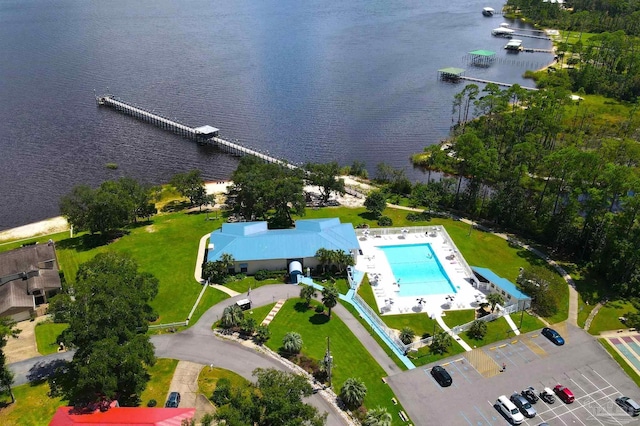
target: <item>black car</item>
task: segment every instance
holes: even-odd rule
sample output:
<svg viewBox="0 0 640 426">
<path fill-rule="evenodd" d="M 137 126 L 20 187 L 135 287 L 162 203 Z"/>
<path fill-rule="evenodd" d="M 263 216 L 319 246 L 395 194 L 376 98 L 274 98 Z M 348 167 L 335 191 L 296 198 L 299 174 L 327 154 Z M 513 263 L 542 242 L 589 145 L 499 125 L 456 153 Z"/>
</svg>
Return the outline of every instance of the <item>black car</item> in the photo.
<svg viewBox="0 0 640 426">
<path fill-rule="evenodd" d="M 564 344 L 565 342 L 558 332 L 553 329 L 546 327 L 542 329 L 542 333 L 541 334 L 546 337 L 555 344 L 559 346 Z"/>
<path fill-rule="evenodd" d="M 169 396 L 165 405 L 166 408 L 178 408 L 180 401 L 181 398 L 180 393 L 176 392 L 170 392 Z"/>
<path fill-rule="evenodd" d="M 431 374 L 436 381 L 443 387 L 449 387 L 452 383 L 452 379 L 448 372 L 443 367 L 438 365 L 439 366 L 434 366 L 431 370 Z"/>
<path fill-rule="evenodd" d="M 521 392 L 521 395 L 528 400 L 531 404 L 535 404 L 539 399 L 534 388 L 532 387 L 528 387 Z"/>
</svg>

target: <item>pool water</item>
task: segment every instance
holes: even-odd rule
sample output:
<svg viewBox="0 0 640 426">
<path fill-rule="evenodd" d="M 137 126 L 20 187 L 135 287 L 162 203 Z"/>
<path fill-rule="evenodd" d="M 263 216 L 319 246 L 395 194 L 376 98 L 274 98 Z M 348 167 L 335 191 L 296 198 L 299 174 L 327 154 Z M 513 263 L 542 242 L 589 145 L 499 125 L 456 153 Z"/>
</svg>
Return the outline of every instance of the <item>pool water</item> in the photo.
<svg viewBox="0 0 640 426">
<path fill-rule="evenodd" d="M 456 290 L 436 257 L 430 244 L 412 244 L 410 245 L 384 246 L 379 247 L 384 253 L 391 267 L 395 280 L 400 286 L 399 296 L 418 296 L 456 293 Z"/>
</svg>

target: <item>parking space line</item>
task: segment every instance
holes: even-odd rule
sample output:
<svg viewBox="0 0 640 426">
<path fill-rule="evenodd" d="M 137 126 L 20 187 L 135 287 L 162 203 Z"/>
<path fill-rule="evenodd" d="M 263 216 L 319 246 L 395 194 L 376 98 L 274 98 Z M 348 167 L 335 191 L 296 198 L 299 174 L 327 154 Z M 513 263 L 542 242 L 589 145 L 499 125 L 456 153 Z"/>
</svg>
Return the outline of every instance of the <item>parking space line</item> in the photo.
<svg viewBox="0 0 640 426">
<path fill-rule="evenodd" d="M 473 426 L 473 424 L 465 415 L 461 410 L 460 412 L 459 412 L 462 417 L 466 420 L 469 425 Z"/>
<path fill-rule="evenodd" d="M 423 370 L 428 376 L 430 381 L 431 381 L 437 385 L 439 385 L 435 387 L 440 391 L 438 392 L 443 392 L 443 390 L 442 388 L 437 382 L 431 374 L 430 371 L 430 369 L 423 369 Z"/>
<path fill-rule="evenodd" d="M 497 351 L 499 351 L 502 355 L 505 358 L 512 364 L 515 366 L 517 365 L 511 358 L 511 357 L 506 355 L 502 350 L 503 349 L 498 348 Z"/>
<path fill-rule="evenodd" d="M 548 354 L 545 350 L 532 340 L 529 338 L 525 337 L 520 340 L 534 353 L 534 354 L 541 358 L 547 356 Z"/>
<path fill-rule="evenodd" d="M 456 364 L 457 363 L 451 363 L 452 366 L 464 377 L 467 382 L 472 383 L 470 379 L 464 374 Z"/>
<path fill-rule="evenodd" d="M 580 398 L 588 398 L 599 406 L 602 407 L 591 395 L 591 393 L 586 392 L 576 381 L 570 378 L 568 379 L 575 384 L 585 395 L 586 396 Z M 590 411 L 589 410 L 582 402 L 578 400 L 581 399 L 577 397 L 575 402 L 576 402 L 580 403 L 580 407 L 584 407 L 586 411 Z M 599 423 L 604 426 L 602 422 L 595 417 L 593 418 Z M 602 392 L 598 389 L 593 393 L 598 392 Z"/>
</svg>

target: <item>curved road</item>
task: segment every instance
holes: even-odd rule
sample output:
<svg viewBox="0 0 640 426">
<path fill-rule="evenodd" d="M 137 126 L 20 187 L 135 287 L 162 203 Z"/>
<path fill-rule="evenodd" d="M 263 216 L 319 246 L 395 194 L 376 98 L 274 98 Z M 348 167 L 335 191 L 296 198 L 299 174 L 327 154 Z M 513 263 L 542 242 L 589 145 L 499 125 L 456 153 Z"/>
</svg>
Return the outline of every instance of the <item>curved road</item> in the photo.
<svg viewBox="0 0 640 426">
<path fill-rule="evenodd" d="M 244 293 L 217 304 L 204 313 L 197 323 L 181 333 L 151 336 L 151 341 L 156 348 L 155 352 L 157 357 L 175 359 L 215 366 L 233 371 L 248 379 L 253 381 L 252 371 L 256 368 L 275 368 L 280 370 L 291 371 L 284 364 L 269 356 L 234 341 L 222 339 L 215 336 L 211 328 L 212 324 L 220 318 L 224 309 L 237 300 L 246 297 Z M 44 378 L 62 361 L 72 359 L 73 353 L 69 352 L 34 358 L 8 365 L 15 375 L 14 385 L 18 385 Z M 368 332 L 350 312 L 339 304 L 332 311 L 342 319 L 378 362 L 388 375 L 400 373 L 400 369 L 388 356 Z M 299 297 L 299 287 L 291 285 L 268 285 L 251 290 L 251 299 L 254 307 L 262 306 L 278 300 Z M 317 393 L 308 399 L 321 412 L 328 412 L 327 426 L 345 425 L 345 421 L 333 406 Z"/>
</svg>

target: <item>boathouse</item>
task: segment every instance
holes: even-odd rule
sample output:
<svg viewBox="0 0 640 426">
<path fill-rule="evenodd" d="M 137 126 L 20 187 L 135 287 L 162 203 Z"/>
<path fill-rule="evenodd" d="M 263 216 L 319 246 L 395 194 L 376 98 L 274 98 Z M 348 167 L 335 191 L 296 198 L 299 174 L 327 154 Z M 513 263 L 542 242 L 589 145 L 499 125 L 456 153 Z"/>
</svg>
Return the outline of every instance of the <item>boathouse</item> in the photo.
<svg viewBox="0 0 640 426">
<path fill-rule="evenodd" d="M 447 68 L 439 69 L 438 71 L 440 80 L 442 80 L 458 82 L 464 74 L 465 70 L 461 68 L 449 67 Z"/>
<path fill-rule="evenodd" d="M 488 50 L 484 50 L 475 50 L 468 53 L 471 59 L 471 64 L 477 66 L 485 67 L 493 63 L 495 59 L 496 52 Z"/>
</svg>

